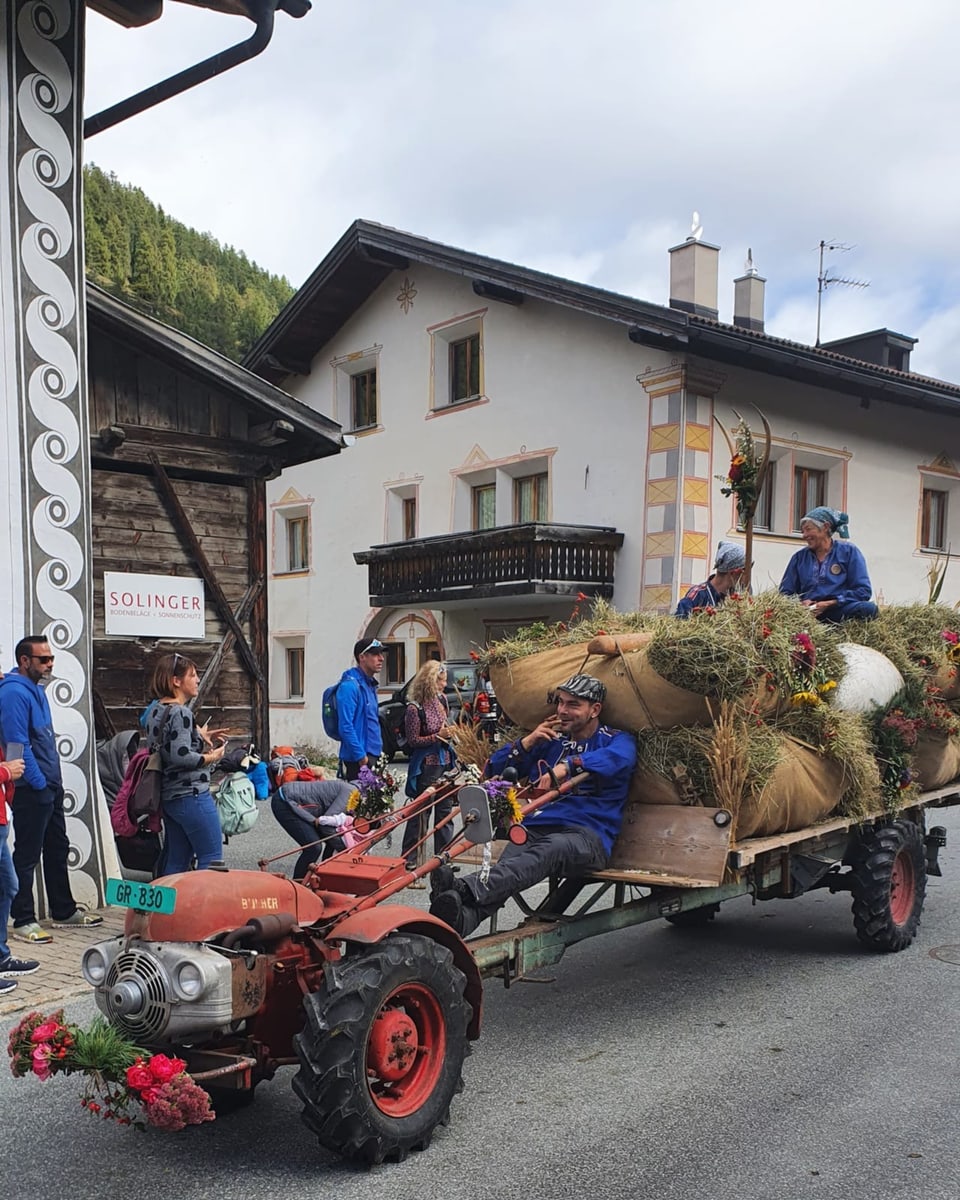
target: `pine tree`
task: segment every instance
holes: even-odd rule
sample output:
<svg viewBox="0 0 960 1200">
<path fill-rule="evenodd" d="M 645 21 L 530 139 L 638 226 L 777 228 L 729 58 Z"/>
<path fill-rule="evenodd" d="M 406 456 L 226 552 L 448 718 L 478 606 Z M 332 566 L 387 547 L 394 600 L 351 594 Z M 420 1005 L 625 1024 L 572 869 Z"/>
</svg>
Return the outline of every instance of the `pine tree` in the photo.
<svg viewBox="0 0 960 1200">
<path fill-rule="evenodd" d="M 231 357 L 241 358 L 294 293 L 287 280 L 258 268 L 243 252 L 221 244 L 209 233 L 201 233 L 171 218 L 138 188 L 123 184 L 94 165 L 84 167 L 85 229 L 87 271 L 93 282 Z"/>
</svg>

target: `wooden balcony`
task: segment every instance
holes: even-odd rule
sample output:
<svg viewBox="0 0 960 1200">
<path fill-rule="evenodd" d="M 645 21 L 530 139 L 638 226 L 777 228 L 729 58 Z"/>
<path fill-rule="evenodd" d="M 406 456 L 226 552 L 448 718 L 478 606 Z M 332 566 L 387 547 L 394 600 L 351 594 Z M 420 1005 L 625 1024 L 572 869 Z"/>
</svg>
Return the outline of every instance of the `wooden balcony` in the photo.
<svg viewBox="0 0 960 1200">
<path fill-rule="evenodd" d="M 614 558 L 625 536 L 609 527 L 530 523 L 380 545 L 354 554 L 355 562 L 369 567 L 370 606 L 381 607 L 409 604 L 427 604 L 528 595 L 569 595 L 581 591 L 588 596 L 610 598 L 614 590 Z"/>
</svg>

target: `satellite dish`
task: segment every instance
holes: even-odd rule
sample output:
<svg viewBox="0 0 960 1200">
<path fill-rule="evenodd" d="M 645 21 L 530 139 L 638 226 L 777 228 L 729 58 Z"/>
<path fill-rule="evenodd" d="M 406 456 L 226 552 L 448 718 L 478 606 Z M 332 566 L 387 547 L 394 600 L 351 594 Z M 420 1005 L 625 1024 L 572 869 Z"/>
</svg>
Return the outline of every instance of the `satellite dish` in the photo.
<svg viewBox="0 0 960 1200">
<path fill-rule="evenodd" d="M 703 228 L 699 212 L 695 210 L 692 215 L 691 230 L 691 235 L 694 240 L 699 241 L 703 232 Z"/>
</svg>

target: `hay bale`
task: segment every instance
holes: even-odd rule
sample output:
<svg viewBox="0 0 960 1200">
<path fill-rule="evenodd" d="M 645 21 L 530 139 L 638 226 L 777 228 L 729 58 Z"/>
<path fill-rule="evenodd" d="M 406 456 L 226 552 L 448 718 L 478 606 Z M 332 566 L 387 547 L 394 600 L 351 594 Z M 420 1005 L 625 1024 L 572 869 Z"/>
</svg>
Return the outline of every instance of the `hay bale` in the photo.
<svg viewBox="0 0 960 1200">
<path fill-rule="evenodd" d="M 613 727 L 630 731 L 686 725 L 709 724 L 712 720 L 710 709 L 703 696 L 668 683 L 651 667 L 647 652 L 648 634 L 644 643 L 615 657 L 587 654 L 587 643 L 558 646 L 505 663 L 491 662 L 490 676 L 499 704 L 512 721 L 530 730 L 556 711 L 549 698 L 556 686 L 575 673 L 587 673 L 602 681 L 608 690 L 603 709 L 603 721 Z"/>
<path fill-rule="evenodd" d="M 686 621 L 663 622 L 654 629 L 649 651 L 650 665 L 670 683 L 721 701 L 746 698 L 758 714 L 771 717 L 794 692 L 810 686 L 810 676 L 797 665 L 795 639 L 802 634 L 812 643 L 816 657 L 816 679 L 841 680 L 845 666 L 836 629 L 817 621 L 795 598 L 782 596 L 777 592 L 766 592 L 755 596 L 731 597 L 715 612 L 695 615 Z"/>
</svg>

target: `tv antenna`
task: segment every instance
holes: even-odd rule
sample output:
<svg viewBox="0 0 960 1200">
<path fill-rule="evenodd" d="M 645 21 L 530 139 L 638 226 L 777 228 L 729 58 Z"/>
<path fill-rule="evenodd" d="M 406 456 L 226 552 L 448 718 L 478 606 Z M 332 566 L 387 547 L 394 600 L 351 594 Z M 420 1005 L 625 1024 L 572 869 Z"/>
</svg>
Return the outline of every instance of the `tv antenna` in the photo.
<svg viewBox="0 0 960 1200">
<path fill-rule="evenodd" d="M 829 275 L 830 267 L 824 268 L 824 256 L 826 251 L 846 253 L 855 248 L 855 246 L 832 240 L 820 240 L 819 247 L 818 293 L 817 299 L 816 347 L 821 346 L 821 311 L 823 294 L 828 286 L 837 285 L 862 289 L 870 286 L 869 281 L 865 281 Z"/>
</svg>

